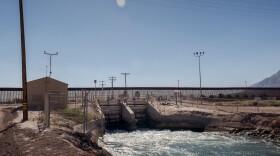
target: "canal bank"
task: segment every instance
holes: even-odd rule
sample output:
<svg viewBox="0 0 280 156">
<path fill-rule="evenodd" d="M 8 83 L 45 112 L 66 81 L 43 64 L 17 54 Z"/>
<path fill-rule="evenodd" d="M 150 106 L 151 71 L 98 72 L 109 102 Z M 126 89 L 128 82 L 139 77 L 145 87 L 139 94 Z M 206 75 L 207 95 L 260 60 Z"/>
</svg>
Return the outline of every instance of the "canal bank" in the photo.
<svg viewBox="0 0 280 156">
<path fill-rule="evenodd" d="M 184 110 L 180 109 L 180 106 L 176 106 L 182 111 L 177 110 L 173 111 L 167 110 L 157 103 L 152 104 L 150 102 L 147 106 L 148 125 L 148 129 L 139 129 L 134 131 L 114 130 L 109 130 L 103 137 L 103 141 L 107 143 L 107 145 L 103 147 L 105 148 L 114 155 L 144 155 L 148 154 L 153 155 L 221 155 L 280 155 L 279 123 L 280 119 L 278 114 L 258 113 L 233 113 L 222 111 L 216 111 L 199 108 L 191 107 L 184 108 Z"/>
<path fill-rule="evenodd" d="M 134 105 L 119 105 L 119 112 L 116 112 L 116 104 L 114 107 L 115 112 L 110 110 L 108 104 L 106 107 L 105 118 L 105 127 L 112 124 L 112 115 L 109 115 L 109 113 L 118 114 L 119 116 L 115 116 L 119 120 L 114 120 L 119 127 L 109 127 L 110 130 L 115 129 L 134 130 L 138 128 L 142 128 L 157 129 L 162 130 L 166 129 L 175 130 L 190 130 L 200 132 L 228 132 L 234 134 L 246 135 L 252 137 L 254 137 L 276 142 L 280 142 L 280 118 L 278 114 L 260 113 L 233 113 L 222 111 L 191 107 L 185 107 L 182 109 L 178 106 L 173 106 L 179 109 L 171 109 L 174 111 L 167 110 L 161 111 L 165 108 L 158 103 L 154 103 L 148 102 L 144 108 L 142 104 L 142 117 L 145 112 L 145 120 L 141 120 L 142 127 L 137 124 L 140 120 L 135 117 L 135 108 L 131 109 Z M 105 106 L 100 106 L 104 108 Z M 126 110 L 124 114 L 124 110 Z"/>
<path fill-rule="evenodd" d="M 232 152 L 233 155 L 237 155 L 233 150 L 243 147 L 238 145 L 244 143 L 236 141 L 237 143 L 232 147 L 229 145 L 225 146 L 220 144 L 213 144 L 218 142 L 227 142 L 230 140 L 246 140 L 245 144 L 254 149 L 260 146 L 259 152 L 266 154 L 261 148 L 269 149 L 273 143 L 273 152 L 279 154 L 279 148 L 280 138 L 279 134 L 280 122 L 279 114 L 259 113 L 234 113 L 218 110 L 212 110 L 194 107 L 184 107 L 176 105 L 172 105 L 172 109 L 168 109 L 158 102 L 146 103 L 125 104 L 127 103 L 95 105 L 92 109 L 98 110 L 102 119 L 88 122 L 88 129 L 92 129 L 90 137 L 93 142 L 99 142 L 99 146 L 105 149 L 113 154 L 117 151 L 128 155 L 141 155 L 153 152 L 145 149 L 154 144 L 159 144 L 159 148 L 165 149 L 167 153 L 158 152 L 154 155 L 186 155 L 202 155 L 206 152 L 199 153 L 187 150 L 191 142 L 184 143 L 177 145 L 176 142 L 179 140 L 171 140 L 178 136 L 185 138 L 186 132 L 189 139 L 189 135 L 198 136 L 204 138 L 211 137 L 205 141 L 197 142 L 195 146 L 200 146 L 211 143 L 213 147 L 204 146 L 213 150 L 209 155 L 214 155 L 218 153 Z M 157 142 L 143 142 L 139 140 L 154 140 L 153 135 L 157 135 L 162 136 L 161 131 L 165 135 L 174 137 L 168 138 L 161 137 Z M 179 146 L 183 153 L 171 153 L 177 149 L 172 146 Z M 75 130 L 82 134 L 82 129 L 83 125 L 79 125 Z M 166 148 L 164 140 L 175 143 Z M 221 151 L 220 148 L 229 148 L 229 151 Z M 218 136 L 225 136 L 224 140 Z M 253 151 L 247 155 L 254 155 Z M 194 150 L 201 151 L 198 147 Z M 102 129 L 106 129 L 105 135 Z M 139 130 L 143 128 L 148 128 L 145 130 Z M 241 150 L 241 155 L 245 152 Z M 124 129 L 120 131 L 115 129 Z M 111 136 L 116 138 L 112 140 Z M 134 151 L 132 154 L 128 151 Z M 143 151 L 138 154 L 139 150 Z M 136 133 L 136 136 L 132 135 Z M 182 134 L 178 132 L 183 132 Z M 256 142 L 256 147 L 254 145 Z"/>
</svg>

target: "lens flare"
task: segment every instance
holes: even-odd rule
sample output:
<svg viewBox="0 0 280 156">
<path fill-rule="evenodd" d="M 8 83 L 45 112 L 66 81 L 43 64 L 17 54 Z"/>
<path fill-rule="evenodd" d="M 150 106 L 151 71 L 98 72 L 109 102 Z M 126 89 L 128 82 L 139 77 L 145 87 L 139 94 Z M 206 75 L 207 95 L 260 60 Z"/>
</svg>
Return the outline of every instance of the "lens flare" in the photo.
<svg viewBox="0 0 280 156">
<path fill-rule="evenodd" d="M 118 6 L 120 7 L 124 7 L 125 5 L 125 0 L 116 0 Z"/>
</svg>

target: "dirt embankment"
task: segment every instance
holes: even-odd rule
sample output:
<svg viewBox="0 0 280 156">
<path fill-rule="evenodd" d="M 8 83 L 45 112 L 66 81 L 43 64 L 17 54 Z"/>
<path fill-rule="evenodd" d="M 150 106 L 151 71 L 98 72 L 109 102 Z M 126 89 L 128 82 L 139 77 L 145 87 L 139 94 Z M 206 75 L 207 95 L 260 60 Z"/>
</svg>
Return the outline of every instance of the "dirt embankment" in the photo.
<svg viewBox="0 0 280 156">
<path fill-rule="evenodd" d="M 58 115 L 53 118 L 57 122 L 51 128 L 47 128 L 43 131 L 39 131 L 36 120 L 36 114 L 35 116 L 29 111 L 29 121 L 25 122 L 19 122 L 20 117 L 15 118 L 17 113 L 11 113 L 13 108 L 9 108 L 7 109 L 0 109 L 1 113 L 4 114 L 4 119 L 0 127 L 2 127 L 0 133 L 0 155 L 39 155 L 65 155 L 69 156 L 84 155 L 84 156 L 89 155 L 102 155 L 106 156 L 111 154 L 105 151 L 100 147 L 96 143 L 89 141 L 85 143 L 82 137 L 76 134 L 73 130 L 74 123 Z M 15 123 L 10 122 L 14 121 Z"/>
<path fill-rule="evenodd" d="M 185 107 L 165 106 L 163 110 L 158 104 L 155 108 L 151 104 L 148 111 L 150 118 L 150 124 L 152 128 L 161 129 L 186 129 L 198 131 L 225 131 L 234 134 L 247 135 L 245 136 L 255 137 L 272 141 L 279 142 L 280 144 L 280 115 L 271 113 L 237 113 L 227 112 L 219 110 L 213 110 L 205 108 Z"/>
<path fill-rule="evenodd" d="M 1 117 L 0 126 L 0 155 L 8 155 L 13 156 L 22 155 L 21 151 L 19 150 L 19 146 L 16 142 L 14 138 L 14 126 L 16 126 L 9 121 L 12 121 L 15 116 L 17 115 L 10 112 L 15 108 L 4 108 L 0 110 L 0 119 Z"/>
<path fill-rule="evenodd" d="M 279 142 L 280 144 L 280 116 L 277 114 L 267 114 L 243 113 L 239 113 L 237 114 L 223 117 L 219 126 L 219 127 L 229 131 L 230 133 L 235 134 L 239 134 L 248 136 L 253 137 L 260 138 L 272 141 Z"/>
</svg>

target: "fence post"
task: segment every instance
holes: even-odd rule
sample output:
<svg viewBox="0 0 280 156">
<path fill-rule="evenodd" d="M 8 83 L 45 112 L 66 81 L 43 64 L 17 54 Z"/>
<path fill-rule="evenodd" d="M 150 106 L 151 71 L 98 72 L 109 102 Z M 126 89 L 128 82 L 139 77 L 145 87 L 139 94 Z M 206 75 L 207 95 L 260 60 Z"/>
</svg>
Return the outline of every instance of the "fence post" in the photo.
<svg viewBox="0 0 280 156">
<path fill-rule="evenodd" d="M 75 93 L 75 108 L 76 110 L 77 100 L 76 91 Z"/>
<path fill-rule="evenodd" d="M 217 109 L 217 99 L 216 98 L 214 99 L 215 103 L 216 111 Z"/>
<path fill-rule="evenodd" d="M 197 109 L 198 107 L 198 102 L 199 100 L 197 96 L 196 100 L 197 98 L 196 102 L 197 100 Z"/>
<path fill-rule="evenodd" d="M 83 89 L 82 94 L 82 105 L 84 110 L 82 111 L 84 111 L 83 114 L 83 130 L 85 135 L 86 131 L 86 93 Z"/>
<path fill-rule="evenodd" d="M 191 104 L 192 102 L 192 108 L 194 104 L 193 101 L 193 100 L 194 99 L 190 98 Z"/>
<path fill-rule="evenodd" d="M 218 100 L 214 97 L 215 104 L 216 110 L 218 110 L 217 101 Z"/>
<path fill-rule="evenodd" d="M 44 99 L 44 111 L 45 115 L 46 125 L 48 127 L 50 127 L 50 96 L 47 94 L 45 94 Z"/>
<path fill-rule="evenodd" d="M 258 99 L 257 101 L 257 105 L 258 115 L 259 113 L 259 108 Z"/>
<path fill-rule="evenodd" d="M 238 111 L 238 101 L 236 101 L 237 113 Z"/>
</svg>

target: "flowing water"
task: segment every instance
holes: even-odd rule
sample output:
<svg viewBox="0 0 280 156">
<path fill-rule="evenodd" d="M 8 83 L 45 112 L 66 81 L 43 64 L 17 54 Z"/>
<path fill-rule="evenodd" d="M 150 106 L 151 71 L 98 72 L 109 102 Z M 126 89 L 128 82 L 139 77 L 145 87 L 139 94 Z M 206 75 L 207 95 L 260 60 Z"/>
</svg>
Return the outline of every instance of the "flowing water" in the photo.
<svg viewBox="0 0 280 156">
<path fill-rule="evenodd" d="M 183 131 L 174 131 L 164 130 L 160 131 L 156 130 L 138 130 L 133 132 L 129 132 L 116 130 L 105 134 L 103 139 L 107 143 L 106 148 L 110 151 L 117 155 L 133 156 L 140 155 L 158 155 L 162 156 L 167 155 L 177 156 L 186 155 L 200 156 L 209 155 L 250 155 L 254 156 L 261 155 L 280 155 L 280 145 L 265 141 L 261 140 L 252 139 L 239 136 L 233 136 L 226 133 L 218 132 L 205 132 L 199 133 L 200 132 Z"/>
</svg>

